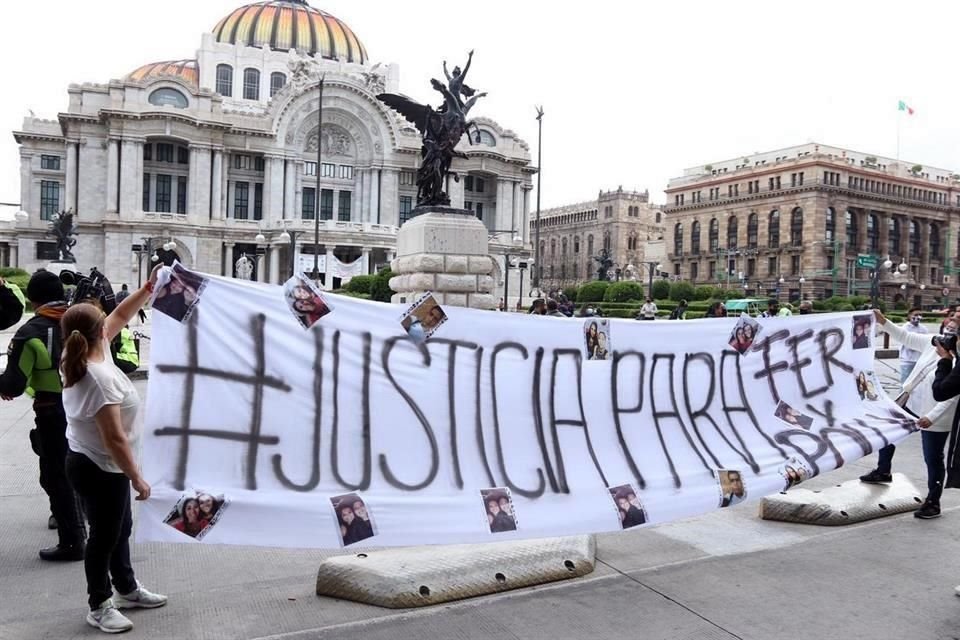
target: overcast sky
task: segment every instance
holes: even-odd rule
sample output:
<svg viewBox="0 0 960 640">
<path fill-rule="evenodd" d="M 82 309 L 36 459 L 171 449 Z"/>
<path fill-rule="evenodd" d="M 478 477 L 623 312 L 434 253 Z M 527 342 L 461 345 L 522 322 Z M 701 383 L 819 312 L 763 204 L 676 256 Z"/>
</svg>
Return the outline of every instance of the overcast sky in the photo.
<svg viewBox="0 0 960 640">
<path fill-rule="evenodd" d="M 907 162 L 960 170 L 960 129 L 957 125 L 960 85 L 956 80 L 955 30 L 960 21 L 960 2 L 809 1 L 799 2 L 632 2 L 605 0 L 567 4 L 522 0 L 452 1 L 310 0 L 350 25 L 375 61 L 399 63 L 402 92 L 417 98 L 435 100 L 427 78 L 441 75 L 441 60 L 462 61 L 470 47 L 477 51 L 468 83 L 490 93 L 474 110 L 519 133 L 529 144 L 535 162 L 537 137 L 534 104 L 544 104 L 543 208 L 590 199 L 602 188 L 650 189 L 653 201 L 663 203 L 666 181 L 688 167 L 816 140 L 878 155 L 896 155 L 897 100 L 904 99 L 917 113 L 903 122 L 900 156 Z M 201 37 L 242 0 L 47 0 L 5 3 L 0 35 L 4 98 L 0 104 L 0 202 L 19 202 L 19 156 L 10 131 L 19 128 L 28 109 L 50 119 L 66 108 L 69 82 L 107 82 L 147 62 L 194 57 Z"/>
</svg>

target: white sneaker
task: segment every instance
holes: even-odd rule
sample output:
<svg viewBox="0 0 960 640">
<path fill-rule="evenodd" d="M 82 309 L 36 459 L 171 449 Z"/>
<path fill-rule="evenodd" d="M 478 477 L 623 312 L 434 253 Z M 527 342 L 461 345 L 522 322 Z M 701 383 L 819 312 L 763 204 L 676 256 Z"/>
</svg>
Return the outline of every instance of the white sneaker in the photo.
<svg viewBox="0 0 960 640">
<path fill-rule="evenodd" d="M 108 599 L 102 603 L 98 609 L 92 610 L 87 614 L 86 620 L 89 625 L 97 628 L 107 633 L 121 633 L 129 630 L 133 628 L 133 623 L 127 618 L 115 607 L 112 599 Z"/>
<path fill-rule="evenodd" d="M 958 596 L 960 596 L 960 585 L 959 585 L 955 587 L 955 594 Z"/>
<path fill-rule="evenodd" d="M 118 595 L 115 600 L 117 609 L 143 608 L 155 608 L 163 606 L 167 603 L 168 598 L 164 595 L 152 593 L 144 587 L 138 581 L 136 589 L 130 593 Z"/>
</svg>

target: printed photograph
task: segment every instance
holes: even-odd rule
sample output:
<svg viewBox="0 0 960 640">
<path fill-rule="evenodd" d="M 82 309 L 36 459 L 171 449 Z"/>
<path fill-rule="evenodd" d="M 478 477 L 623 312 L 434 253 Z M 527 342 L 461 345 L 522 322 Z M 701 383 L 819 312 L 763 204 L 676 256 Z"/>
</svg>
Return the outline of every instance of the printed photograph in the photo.
<svg viewBox="0 0 960 640">
<path fill-rule="evenodd" d="M 717 473 L 721 495 L 720 506 L 722 508 L 733 506 L 745 501 L 747 499 L 747 495 L 741 472 L 737 470 L 718 470 Z"/>
<path fill-rule="evenodd" d="M 860 371 L 857 376 L 856 381 L 858 394 L 861 400 L 874 401 L 878 400 L 879 396 L 877 391 L 878 387 L 874 372 Z"/>
<path fill-rule="evenodd" d="M 376 535 L 375 526 L 365 503 L 358 494 L 345 494 L 347 495 L 336 496 L 330 499 L 337 518 L 342 545 L 347 546 L 372 537 Z"/>
<path fill-rule="evenodd" d="M 591 319 L 584 322 L 585 350 L 585 360 L 609 360 L 612 356 L 612 351 L 610 339 L 610 327 L 608 319 Z"/>
<path fill-rule="evenodd" d="M 494 488 L 480 491 L 490 531 L 490 533 L 497 533 L 517 530 L 516 516 L 511 494 L 508 488 Z"/>
<path fill-rule="evenodd" d="M 775 410 L 774 416 L 788 425 L 794 427 L 798 427 L 807 430 L 811 428 L 813 422 L 813 418 L 803 414 L 784 401 L 780 401 Z"/>
<path fill-rule="evenodd" d="M 198 303 L 208 280 L 187 270 L 177 262 L 172 268 L 170 279 L 157 293 L 152 308 L 180 322 L 187 321 Z"/>
<path fill-rule="evenodd" d="M 165 518 L 163 522 L 180 532 L 195 539 L 201 540 L 215 525 L 229 506 L 229 502 L 222 494 L 216 495 L 206 492 L 198 491 L 183 495 Z"/>
<path fill-rule="evenodd" d="M 811 472 L 806 463 L 796 457 L 792 457 L 778 470 L 785 483 L 783 490 L 784 491 L 810 478 Z"/>
<path fill-rule="evenodd" d="M 320 293 L 315 284 L 302 274 L 297 274 L 286 281 L 283 289 L 287 305 L 291 310 L 298 322 L 307 330 L 324 316 L 330 313 L 333 309 Z"/>
<path fill-rule="evenodd" d="M 734 328 L 730 336 L 728 344 L 741 355 L 745 355 L 752 346 L 760 330 L 760 326 L 758 322 L 746 314 L 742 314 Z"/>
<path fill-rule="evenodd" d="M 639 500 L 635 489 L 630 484 L 607 488 L 613 500 L 617 510 L 622 530 L 644 524 L 647 520 L 645 512 Z"/>
<path fill-rule="evenodd" d="M 447 316 L 430 291 L 420 297 L 410 306 L 401 319 L 401 325 L 411 338 L 419 344 L 429 339 L 439 326 L 447 320 Z"/>
<path fill-rule="evenodd" d="M 870 336 L 873 319 L 872 315 L 865 314 L 853 316 L 852 349 L 865 349 L 870 347 Z"/>
</svg>

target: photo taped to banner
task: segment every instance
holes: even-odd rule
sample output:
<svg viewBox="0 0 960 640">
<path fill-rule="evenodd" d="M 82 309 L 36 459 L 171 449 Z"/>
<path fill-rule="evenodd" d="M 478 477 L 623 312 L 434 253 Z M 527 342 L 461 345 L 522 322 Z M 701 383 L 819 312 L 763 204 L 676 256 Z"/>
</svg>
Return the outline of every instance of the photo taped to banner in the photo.
<svg viewBox="0 0 960 640">
<path fill-rule="evenodd" d="M 417 299 L 407 310 L 401 319 L 401 325 L 411 338 L 419 344 L 430 338 L 440 325 L 447 321 L 447 316 L 431 292 L 426 292 Z"/>
<path fill-rule="evenodd" d="M 801 428 L 809 431 L 813 422 L 813 418 L 803 414 L 784 401 L 780 401 L 775 410 L 774 416 L 788 425 Z"/>
<path fill-rule="evenodd" d="M 852 349 L 866 349 L 870 347 L 873 322 L 875 317 L 871 314 L 862 314 L 853 316 L 852 321 L 853 326 L 852 337 Z"/>
<path fill-rule="evenodd" d="M 637 496 L 637 493 L 633 486 L 629 484 L 622 485 L 608 488 L 608 491 L 613 501 L 618 514 L 619 521 L 622 529 L 626 529 L 641 525 L 647 522 L 647 517 L 644 509 Z"/>
<path fill-rule="evenodd" d="M 199 275 L 186 269 L 176 262 L 171 269 L 169 281 L 157 291 L 152 308 L 180 322 L 186 322 L 199 302 L 200 298 L 207 283 L 206 279 Z"/>
<path fill-rule="evenodd" d="M 791 487 L 796 485 L 810 478 L 812 473 L 807 464 L 797 457 L 792 457 L 778 470 L 785 483 L 783 493 Z"/>
<path fill-rule="evenodd" d="M 717 470 L 718 482 L 721 494 L 720 507 L 723 508 L 736 505 L 747 500 L 747 493 L 741 471 L 737 470 L 722 470 Z"/>
<path fill-rule="evenodd" d="M 745 355 L 749 351 L 761 330 L 760 324 L 748 315 L 744 313 L 740 317 L 730 335 L 728 344 L 741 355 Z"/>
<path fill-rule="evenodd" d="M 222 495 L 216 495 L 203 491 L 196 491 L 182 495 L 175 506 L 169 511 L 163 522 L 180 532 L 198 540 L 202 540 L 218 521 L 229 505 L 229 501 Z"/>
<path fill-rule="evenodd" d="M 878 400 L 879 396 L 877 390 L 879 386 L 874 372 L 870 371 L 859 371 L 856 380 L 858 394 L 861 400 L 874 401 Z"/>
<path fill-rule="evenodd" d="M 372 515 L 369 511 L 366 504 L 360 496 L 352 493 L 334 497 L 330 499 L 335 515 L 342 546 L 346 547 L 353 544 L 373 537 L 377 534 Z"/>
<path fill-rule="evenodd" d="M 283 291 L 286 303 L 297 320 L 305 329 L 309 329 L 324 316 L 331 312 L 333 308 L 324 298 L 313 282 L 301 273 L 292 277 L 284 284 Z"/>
<path fill-rule="evenodd" d="M 612 354 L 612 344 L 610 340 L 610 325 L 608 320 L 604 318 L 594 318 L 584 322 L 584 352 L 586 360 L 607 360 L 611 358 Z"/>
<path fill-rule="evenodd" d="M 490 533 L 498 533 L 517 530 L 517 519 L 511 492 L 508 488 L 502 488 L 485 489 L 480 492 L 489 527 Z"/>
</svg>

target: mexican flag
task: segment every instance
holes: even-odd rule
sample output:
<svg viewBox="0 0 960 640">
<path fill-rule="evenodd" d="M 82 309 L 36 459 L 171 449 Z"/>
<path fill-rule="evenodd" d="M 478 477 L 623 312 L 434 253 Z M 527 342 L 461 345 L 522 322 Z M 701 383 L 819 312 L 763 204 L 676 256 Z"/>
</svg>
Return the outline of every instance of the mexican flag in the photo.
<svg viewBox="0 0 960 640">
<path fill-rule="evenodd" d="M 914 115 L 914 109 L 905 103 L 904 101 L 900 100 L 898 104 L 898 110 L 907 112 L 908 115 Z"/>
</svg>

